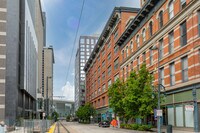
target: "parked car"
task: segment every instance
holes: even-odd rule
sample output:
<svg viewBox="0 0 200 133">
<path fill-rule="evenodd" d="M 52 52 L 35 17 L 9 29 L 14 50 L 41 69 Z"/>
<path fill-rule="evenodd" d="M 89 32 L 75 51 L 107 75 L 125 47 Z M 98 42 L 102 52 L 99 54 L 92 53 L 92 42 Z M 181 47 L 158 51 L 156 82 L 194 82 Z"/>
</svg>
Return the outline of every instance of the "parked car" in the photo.
<svg viewBox="0 0 200 133">
<path fill-rule="evenodd" d="M 104 120 L 104 121 L 99 122 L 99 127 L 110 127 L 110 122 L 108 120 Z"/>
</svg>

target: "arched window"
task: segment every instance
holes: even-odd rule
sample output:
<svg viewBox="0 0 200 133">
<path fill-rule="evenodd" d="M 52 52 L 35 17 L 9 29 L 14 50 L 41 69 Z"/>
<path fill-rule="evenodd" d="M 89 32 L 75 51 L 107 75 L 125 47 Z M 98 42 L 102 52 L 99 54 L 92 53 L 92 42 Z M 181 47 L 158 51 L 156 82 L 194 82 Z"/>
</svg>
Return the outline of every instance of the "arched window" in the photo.
<svg viewBox="0 0 200 133">
<path fill-rule="evenodd" d="M 140 45 L 139 42 L 140 44 L 139 40 L 139 36 L 138 34 L 136 38 L 137 47 L 138 49 Z"/>
<path fill-rule="evenodd" d="M 128 57 L 128 45 L 126 48 L 126 57 Z"/>
<path fill-rule="evenodd" d="M 174 15 L 174 11 L 173 13 L 174 9 L 173 0 L 171 0 L 169 3 L 168 7 L 169 9 L 169 19 L 171 19 Z"/>
<path fill-rule="evenodd" d="M 158 18 L 159 22 L 159 28 L 162 28 L 163 24 L 163 11 L 160 11 Z"/>
<path fill-rule="evenodd" d="M 131 40 L 130 45 L 130 52 L 133 52 L 133 42 Z"/>
<path fill-rule="evenodd" d="M 152 20 L 149 24 L 149 37 L 152 36 L 153 32 L 153 24 Z"/>
<path fill-rule="evenodd" d="M 146 40 L 146 31 L 147 30 L 143 29 L 142 34 L 142 39 L 144 43 Z"/>
<path fill-rule="evenodd" d="M 124 49 L 122 52 L 122 60 L 124 60 Z"/>
</svg>

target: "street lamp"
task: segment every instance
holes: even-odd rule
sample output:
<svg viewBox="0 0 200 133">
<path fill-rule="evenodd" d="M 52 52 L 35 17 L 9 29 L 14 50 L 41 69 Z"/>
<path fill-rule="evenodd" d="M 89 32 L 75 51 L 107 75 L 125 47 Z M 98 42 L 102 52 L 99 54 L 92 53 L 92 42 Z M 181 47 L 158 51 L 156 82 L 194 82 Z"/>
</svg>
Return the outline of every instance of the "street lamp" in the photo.
<svg viewBox="0 0 200 133">
<path fill-rule="evenodd" d="M 160 77 L 159 74 L 160 76 L 159 63 L 159 57 L 160 53 L 159 52 L 159 47 L 155 46 L 154 46 L 150 49 L 153 50 L 157 50 L 158 52 L 158 67 L 157 65 L 158 69 L 158 97 L 157 110 L 160 110 L 160 85 L 161 85 L 160 81 Z M 157 116 L 157 132 L 160 133 L 161 133 L 161 129 L 160 116 Z"/>
<path fill-rule="evenodd" d="M 48 100 L 48 79 L 49 79 L 53 78 L 51 76 L 47 76 L 46 79 L 46 114 L 48 118 L 49 113 L 49 109 Z"/>
</svg>

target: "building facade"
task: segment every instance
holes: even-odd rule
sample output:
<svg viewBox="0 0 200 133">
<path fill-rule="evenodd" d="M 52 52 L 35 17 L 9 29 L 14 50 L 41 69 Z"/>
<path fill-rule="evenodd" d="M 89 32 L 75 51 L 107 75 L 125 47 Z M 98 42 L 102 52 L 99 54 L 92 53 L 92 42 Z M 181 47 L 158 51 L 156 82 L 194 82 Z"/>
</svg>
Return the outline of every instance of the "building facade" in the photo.
<svg viewBox="0 0 200 133">
<path fill-rule="evenodd" d="M 114 114 L 111 108 L 110 109 L 108 105 L 109 103 L 109 99 L 107 95 L 108 88 L 118 77 L 119 79 L 120 65 L 120 61 L 119 56 L 120 52 L 119 50 L 119 46 L 115 45 L 116 42 L 121 35 L 124 31 L 129 25 L 137 14 L 139 10 L 139 9 L 135 8 L 117 7 L 113 10 L 113 11 L 109 19 L 106 24 L 102 33 L 87 63 L 86 64 L 84 69 L 86 73 L 86 102 L 91 103 L 96 110 L 98 115 L 97 121 L 108 119 L 111 120 Z"/>
<path fill-rule="evenodd" d="M 81 36 L 79 40 L 79 45 L 76 53 L 75 66 L 75 81 L 74 79 L 75 85 L 75 103 L 74 108 L 75 106 L 75 111 L 77 111 L 79 107 L 85 104 L 85 85 L 85 73 L 83 69 L 85 65 L 85 64 L 88 60 L 91 53 L 92 52 L 95 45 L 98 39 L 98 37 L 94 36 Z"/>
<path fill-rule="evenodd" d="M 164 103 L 162 102 L 163 117 L 161 119 L 163 125 L 172 125 L 178 127 L 194 128 L 194 131 L 199 132 L 200 108 L 199 102 L 200 98 L 200 0 L 150 0 L 142 3 L 142 8 L 138 14 L 134 19 L 129 26 L 121 36 L 116 43 L 120 48 L 121 52 L 120 57 L 120 79 L 126 80 L 132 70 L 138 71 L 142 63 L 145 63 L 150 72 L 154 78 L 154 83 L 155 87 L 160 83 L 165 90 L 166 95 Z"/>
<path fill-rule="evenodd" d="M 42 81 L 43 87 L 42 92 L 42 96 L 44 96 L 44 108 L 46 115 L 47 116 L 51 116 L 51 115 L 53 108 L 53 65 L 55 62 L 54 58 L 54 54 L 53 47 L 51 46 L 47 47 L 44 47 L 43 50 L 43 54 L 42 58 L 43 56 L 42 73 L 43 71 L 42 76 Z"/>
<path fill-rule="evenodd" d="M 4 0 L 0 0 L 0 47 L 0 63 L 0 76 L 1 74 L 0 81 L 0 120 L 4 120 L 7 125 L 13 125 L 19 117 L 28 118 L 36 118 L 36 100 L 37 98 L 36 91 L 38 87 L 38 48 L 39 42 L 36 29 L 39 28 L 36 22 L 37 18 L 38 20 L 36 13 L 38 9 L 35 4 L 39 2 L 39 0 Z"/>
</svg>

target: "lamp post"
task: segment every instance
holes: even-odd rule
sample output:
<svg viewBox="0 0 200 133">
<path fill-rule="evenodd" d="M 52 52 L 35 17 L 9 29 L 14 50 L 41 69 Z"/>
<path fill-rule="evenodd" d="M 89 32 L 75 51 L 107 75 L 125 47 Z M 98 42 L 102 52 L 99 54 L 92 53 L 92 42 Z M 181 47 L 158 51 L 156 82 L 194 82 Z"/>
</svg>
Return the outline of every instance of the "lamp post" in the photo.
<svg viewBox="0 0 200 133">
<path fill-rule="evenodd" d="M 159 47 L 154 46 L 150 49 L 153 50 L 157 50 L 158 52 L 158 63 L 157 61 L 158 65 L 157 68 L 158 66 L 158 97 L 157 110 L 160 110 L 160 85 L 161 85 L 160 81 L 160 77 L 159 73 L 160 75 L 159 64 L 159 55 L 160 55 L 159 51 Z M 160 116 L 157 116 L 157 132 L 160 133 L 161 133 L 161 129 Z"/>
<path fill-rule="evenodd" d="M 48 79 L 49 79 L 53 78 L 51 76 L 47 76 L 46 79 L 46 115 L 48 118 L 49 112 L 49 106 L 48 103 L 49 105 L 48 100 Z"/>
</svg>

